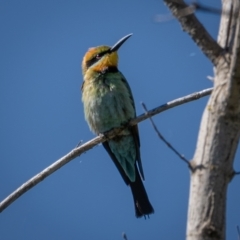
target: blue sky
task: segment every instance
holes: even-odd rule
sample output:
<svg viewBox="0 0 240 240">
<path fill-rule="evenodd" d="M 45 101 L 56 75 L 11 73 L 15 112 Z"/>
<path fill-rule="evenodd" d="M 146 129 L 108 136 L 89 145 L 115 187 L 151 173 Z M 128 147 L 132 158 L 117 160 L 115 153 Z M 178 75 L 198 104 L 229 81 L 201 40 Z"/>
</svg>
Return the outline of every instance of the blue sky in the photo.
<svg viewBox="0 0 240 240">
<path fill-rule="evenodd" d="M 26 181 L 75 147 L 80 140 L 87 141 L 94 137 L 84 119 L 80 88 L 83 81 L 80 66 L 83 56 L 89 47 L 101 45 L 111 45 L 130 32 L 134 34 L 124 45 L 119 52 L 119 68 L 128 80 L 133 93 L 138 114 L 144 113 L 141 104 L 142 100 L 150 109 L 171 100 L 212 86 L 212 82 L 205 77 L 213 74 L 212 65 L 175 20 L 159 23 L 154 20 L 157 14 L 168 14 L 168 10 L 162 1 L 106 1 L 73 1 L 45 1 L 11 1 L 1 0 L 0 5 L 0 28 L 1 32 L 0 45 L 0 113 L 0 150 L 1 154 L 0 169 L 0 201 Z M 77 158 L 56 172 L 25 194 L 0 214 L 0 239 L 8 240 L 23 239 L 122 239 L 121 234 L 125 231 L 129 239 L 181 239 L 185 238 L 189 185 L 189 172 L 187 166 L 159 140 L 148 120 L 140 124 L 141 152 L 146 181 L 145 186 L 156 213 L 147 220 L 135 218 L 132 196 L 130 190 L 125 184 L 109 157 L 101 145 Z M 201 116 L 208 97 L 172 109 L 154 117 L 154 121 L 164 136 L 182 153 L 189 159 L 193 158 Z M 227 231 L 227 239 L 237 239 L 236 225 L 240 225 L 240 205 L 239 176 L 230 183 L 228 194 Z M 219 24 L 219 16 L 203 13 L 196 14 L 213 37 L 216 38 Z M 239 153 L 236 154 L 235 170 L 240 170 Z M 220 1 L 211 1 L 211 6 L 220 7 Z"/>
</svg>

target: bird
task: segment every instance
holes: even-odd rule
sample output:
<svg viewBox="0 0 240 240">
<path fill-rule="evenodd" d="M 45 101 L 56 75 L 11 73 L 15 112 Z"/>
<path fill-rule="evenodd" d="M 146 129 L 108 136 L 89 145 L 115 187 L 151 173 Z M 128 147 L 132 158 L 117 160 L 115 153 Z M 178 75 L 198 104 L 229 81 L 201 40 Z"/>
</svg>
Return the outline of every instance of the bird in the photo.
<svg viewBox="0 0 240 240">
<path fill-rule="evenodd" d="M 136 117 L 135 105 L 131 89 L 125 77 L 118 69 L 118 50 L 126 40 L 132 36 L 132 34 L 128 34 L 111 47 L 103 45 L 91 48 L 86 52 L 82 62 L 83 83 L 81 88 L 85 119 L 87 122 L 91 131 L 97 135 L 100 135 L 112 129 L 120 127 L 127 123 L 132 119 Z M 125 129 L 118 135 L 113 138 L 106 141 L 102 144 L 117 168 L 124 181 L 131 189 L 133 197 L 135 210 L 135 214 L 137 218 L 144 216 L 144 218 L 155 212 L 150 202 L 146 191 L 143 184 L 144 176 L 140 153 L 140 143 L 138 126 L 134 125 Z"/>
</svg>

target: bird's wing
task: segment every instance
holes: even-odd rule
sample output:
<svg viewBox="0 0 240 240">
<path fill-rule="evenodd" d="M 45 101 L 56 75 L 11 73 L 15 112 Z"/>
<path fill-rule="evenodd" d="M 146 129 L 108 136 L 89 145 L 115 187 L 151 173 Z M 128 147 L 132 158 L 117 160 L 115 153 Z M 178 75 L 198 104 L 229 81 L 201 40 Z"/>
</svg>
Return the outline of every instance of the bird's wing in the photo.
<svg viewBox="0 0 240 240">
<path fill-rule="evenodd" d="M 130 130 L 134 138 L 135 143 L 136 147 L 136 162 L 137 160 L 139 170 L 142 178 L 144 181 L 144 174 L 141 160 L 140 151 L 140 141 L 138 127 L 139 126 L 135 125 L 131 127 L 130 126 Z M 135 118 L 136 116 L 136 112 L 135 105 L 131 89 L 126 79 L 120 71 L 121 77 L 121 79 L 126 86 L 129 92 L 130 96 L 135 112 Z"/>
</svg>

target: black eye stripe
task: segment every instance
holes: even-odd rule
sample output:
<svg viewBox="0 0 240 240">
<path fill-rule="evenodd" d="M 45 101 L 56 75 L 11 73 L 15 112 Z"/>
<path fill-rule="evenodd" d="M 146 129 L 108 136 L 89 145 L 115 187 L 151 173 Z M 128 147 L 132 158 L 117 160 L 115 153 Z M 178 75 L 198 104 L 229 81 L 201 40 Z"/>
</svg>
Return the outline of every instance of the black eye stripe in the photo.
<svg viewBox="0 0 240 240">
<path fill-rule="evenodd" d="M 102 58 L 100 57 L 102 57 L 110 51 L 108 50 L 101 52 L 94 56 L 92 57 L 94 58 L 92 58 L 86 62 L 86 67 L 88 68 L 92 66 L 94 64 Z"/>
<path fill-rule="evenodd" d="M 97 55 L 98 57 L 102 57 L 103 56 L 110 51 L 107 50 L 102 52 L 101 52 L 98 54 Z"/>
<path fill-rule="evenodd" d="M 99 60 L 100 59 L 98 59 L 95 57 L 91 59 L 86 62 L 86 65 L 87 69 L 90 67 Z"/>
</svg>

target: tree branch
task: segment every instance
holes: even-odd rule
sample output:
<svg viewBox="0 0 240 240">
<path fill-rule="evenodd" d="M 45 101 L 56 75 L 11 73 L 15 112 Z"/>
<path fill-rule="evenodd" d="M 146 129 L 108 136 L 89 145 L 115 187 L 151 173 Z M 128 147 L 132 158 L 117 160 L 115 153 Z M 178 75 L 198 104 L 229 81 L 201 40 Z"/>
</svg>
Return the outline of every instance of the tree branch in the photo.
<svg viewBox="0 0 240 240">
<path fill-rule="evenodd" d="M 164 0 L 165 3 L 168 7 L 172 13 L 178 20 L 180 23 L 182 27 L 183 31 L 185 31 L 191 36 L 193 40 L 207 57 L 208 57 L 213 64 L 216 65 L 218 61 L 218 59 L 222 54 L 224 51 L 220 46 L 210 35 L 204 27 L 195 16 L 194 14 L 194 10 L 189 6 L 182 0 Z"/>
<path fill-rule="evenodd" d="M 228 50 L 220 59 L 214 70 L 215 74 L 214 81 L 214 88 L 203 114 L 199 132 L 196 150 L 192 162 L 192 166 L 198 166 L 202 164 L 203 168 L 191 174 L 190 190 L 188 214 L 187 235 L 187 240 L 221 240 L 225 239 L 226 217 L 226 208 L 227 190 L 229 183 L 235 175 L 233 168 L 233 164 L 240 136 L 240 71 L 239 67 L 240 60 L 239 56 L 240 40 L 240 4 L 239 0 L 222 0 L 223 6 L 223 13 L 232 9 L 228 15 L 222 13 L 218 41 L 221 46 L 225 46 Z"/>
<path fill-rule="evenodd" d="M 123 231 L 122 236 L 124 240 L 128 240 L 127 236 L 125 232 L 124 233 Z"/>
<path fill-rule="evenodd" d="M 240 229 L 238 225 L 236 226 L 237 228 L 238 240 L 240 240 Z"/>
<path fill-rule="evenodd" d="M 184 156 L 184 155 L 179 153 L 165 138 L 160 132 L 154 122 L 152 118 L 150 116 L 149 119 L 154 129 L 158 136 L 172 151 L 181 159 L 186 163 L 191 171 L 193 171 L 192 167 L 190 163 Z M 145 111 L 146 114 L 148 111 L 146 106 L 145 103 L 142 103 L 142 105 Z"/>
<path fill-rule="evenodd" d="M 89 150 L 100 143 L 112 138 L 118 134 L 124 129 L 128 126 L 132 126 L 147 119 L 148 118 L 153 116 L 159 113 L 169 109 L 188 102 L 193 101 L 208 95 L 212 93 L 212 88 L 210 88 L 179 98 L 174 100 L 160 106 L 149 111 L 145 115 L 145 113 L 132 120 L 125 126 L 121 128 L 117 128 L 110 131 L 103 134 L 105 135 L 98 136 L 91 140 L 74 149 L 64 156 L 49 166 L 26 182 L 12 193 L 0 203 L 0 212 L 1 212 L 22 195 L 47 177 L 60 168 L 78 156 L 85 152 Z"/>
</svg>

